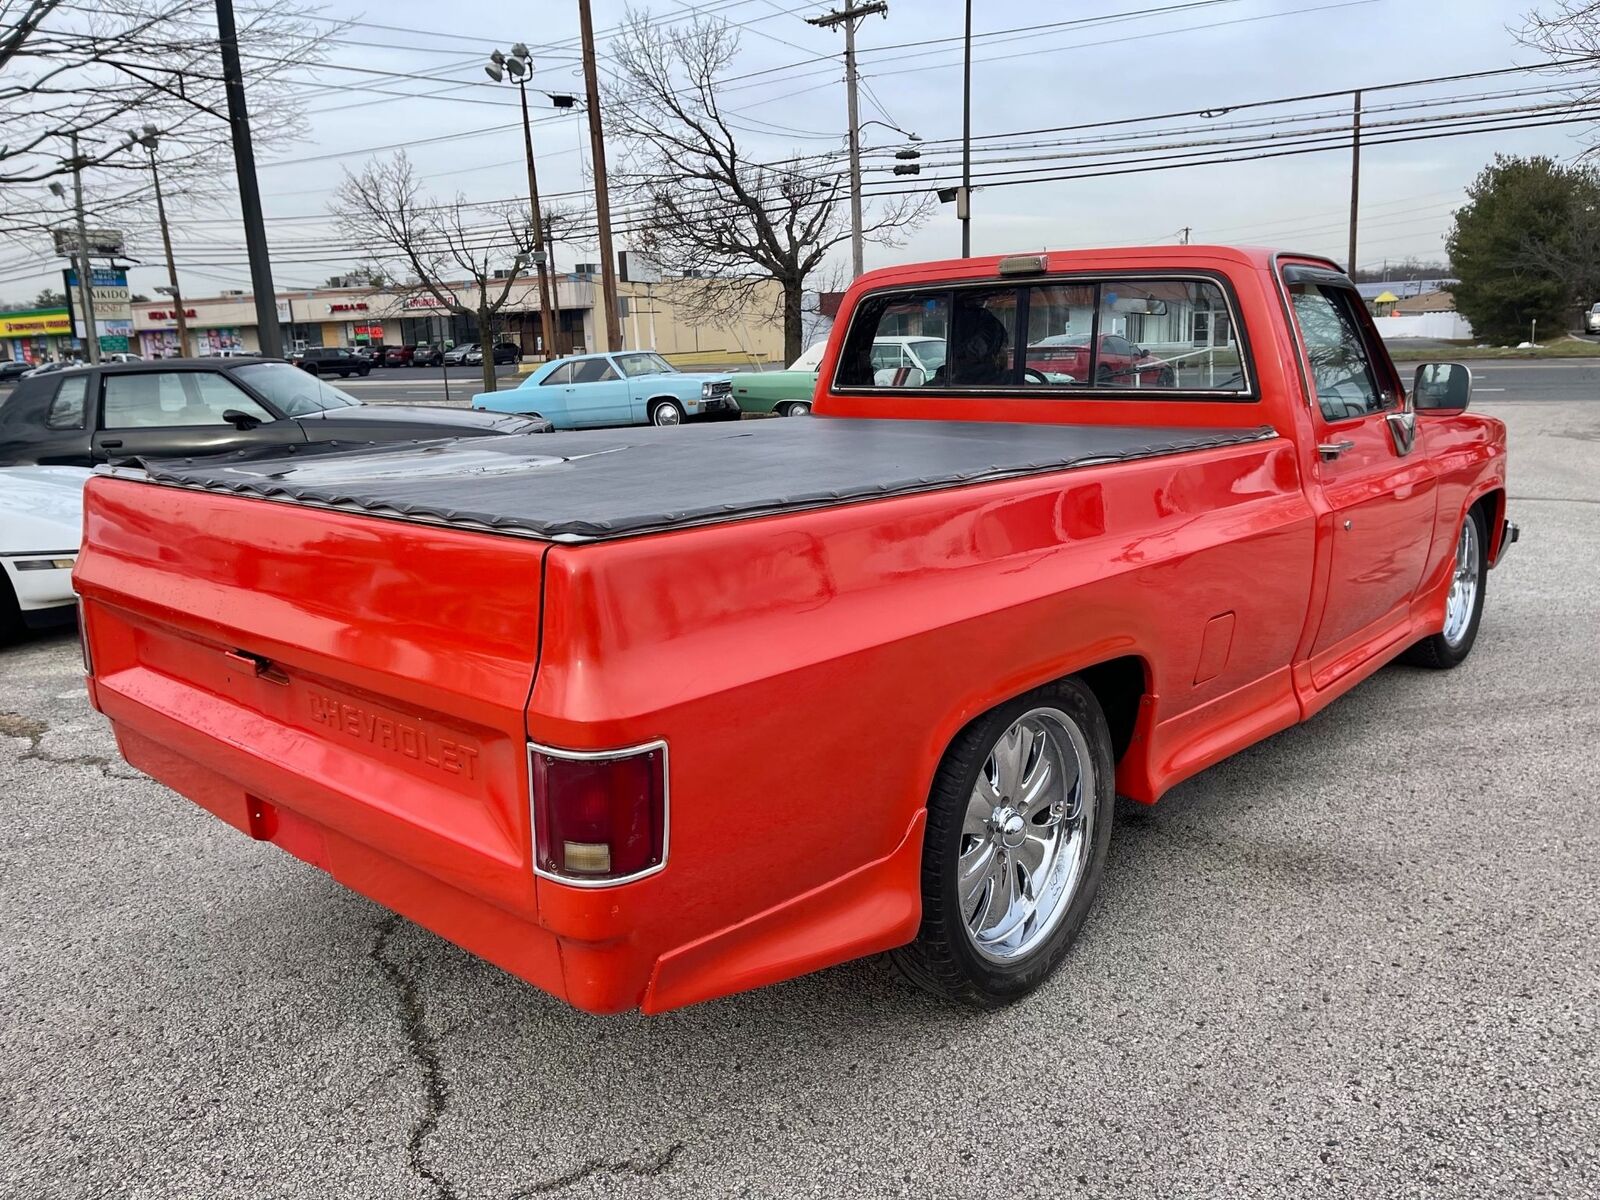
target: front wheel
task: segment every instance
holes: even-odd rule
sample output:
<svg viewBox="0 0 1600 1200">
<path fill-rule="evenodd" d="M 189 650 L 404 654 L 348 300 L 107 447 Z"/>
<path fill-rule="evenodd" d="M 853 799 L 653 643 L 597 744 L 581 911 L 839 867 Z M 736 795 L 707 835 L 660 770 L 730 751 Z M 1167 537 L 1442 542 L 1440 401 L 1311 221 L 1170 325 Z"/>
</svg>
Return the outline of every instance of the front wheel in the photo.
<svg viewBox="0 0 1600 1200">
<path fill-rule="evenodd" d="M 676 426 L 682 424 L 684 419 L 684 413 L 682 409 L 676 402 L 669 400 L 662 400 L 653 405 L 650 411 L 650 420 L 652 425 L 659 426 Z"/>
<path fill-rule="evenodd" d="M 895 963 L 914 982 L 933 993 L 976 1007 L 993 1008 L 1023 997 L 1045 981 L 1068 953 L 1092 906 L 1108 853 L 1114 798 L 1114 766 L 1108 725 L 1094 693 L 1075 677 L 1041 688 L 999 707 L 969 725 L 945 753 L 930 795 L 922 870 L 922 922 L 915 942 L 894 952 Z"/>
<path fill-rule="evenodd" d="M 811 402 L 796 401 L 787 403 L 780 407 L 780 415 L 784 417 L 798 417 L 810 415 L 811 410 Z"/>
<path fill-rule="evenodd" d="M 1484 602 L 1487 571 L 1487 530 L 1482 510 L 1475 506 L 1467 515 L 1458 533 L 1444 623 L 1441 631 L 1418 642 L 1405 652 L 1403 661 L 1434 669 L 1450 669 L 1459 665 L 1470 653 L 1479 629 Z"/>
</svg>

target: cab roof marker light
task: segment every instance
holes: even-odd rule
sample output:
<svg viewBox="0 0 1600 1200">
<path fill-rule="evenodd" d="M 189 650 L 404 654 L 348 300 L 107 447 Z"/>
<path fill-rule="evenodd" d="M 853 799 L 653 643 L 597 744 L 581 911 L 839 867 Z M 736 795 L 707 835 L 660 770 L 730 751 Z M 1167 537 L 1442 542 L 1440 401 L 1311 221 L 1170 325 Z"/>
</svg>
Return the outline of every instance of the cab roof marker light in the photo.
<svg viewBox="0 0 1600 1200">
<path fill-rule="evenodd" d="M 1035 255 L 1014 255 L 1001 258 L 998 265 L 998 273 L 1003 276 L 1035 274 L 1046 272 L 1048 265 L 1047 256 L 1042 254 Z"/>
</svg>

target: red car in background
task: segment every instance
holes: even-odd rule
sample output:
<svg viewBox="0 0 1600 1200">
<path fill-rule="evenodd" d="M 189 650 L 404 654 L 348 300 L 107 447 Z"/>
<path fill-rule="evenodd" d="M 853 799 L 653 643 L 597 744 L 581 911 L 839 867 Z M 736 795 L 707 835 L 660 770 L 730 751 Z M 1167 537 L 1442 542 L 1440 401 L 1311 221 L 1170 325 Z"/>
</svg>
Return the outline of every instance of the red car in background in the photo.
<svg viewBox="0 0 1600 1200">
<path fill-rule="evenodd" d="M 383 349 L 379 365 L 388 366 L 411 366 L 417 346 L 413 345 L 402 345 L 400 346 L 387 346 Z"/>
<path fill-rule="evenodd" d="M 1135 345 L 1123 336 L 1107 334 L 1099 338 L 1099 352 L 1093 382 L 1097 384 L 1136 386 L 1175 387 L 1177 382 L 1173 365 L 1151 355 L 1149 351 Z M 1044 338 L 1027 346 L 1026 366 L 1049 375 L 1068 375 L 1078 382 L 1090 382 L 1090 339 L 1088 335 L 1062 334 Z"/>
</svg>

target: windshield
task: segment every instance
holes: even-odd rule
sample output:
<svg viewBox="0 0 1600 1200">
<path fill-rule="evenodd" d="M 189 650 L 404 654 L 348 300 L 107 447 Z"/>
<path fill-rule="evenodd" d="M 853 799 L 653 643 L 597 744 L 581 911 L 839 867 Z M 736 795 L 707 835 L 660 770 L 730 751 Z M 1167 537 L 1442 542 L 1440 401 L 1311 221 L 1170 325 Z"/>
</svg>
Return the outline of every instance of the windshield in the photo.
<svg viewBox="0 0 1600 1200">
<path fill-rule="evenodd" d="M 676 369 L 657 354 L 653 353 L 629 353 L 616 356 L 616 361 L 626 376 L 631 377 L 653 374 L 676 373 Z"/>
<path fill-rule="evenodd" d="M 263 395 L 289 417 L 305 416 L 328 410 L 359 405 L 359 401 L 302 370 L 288 364 L 268 362 L 243 366 L 232 372 Z"/>
<path fill-rule="evenodd" d="M 909 349 L 927 370 L 935 370 L 944 364 L 947 352 L 945 340 L 929 338 L 909 343 Z"/>
</svg>

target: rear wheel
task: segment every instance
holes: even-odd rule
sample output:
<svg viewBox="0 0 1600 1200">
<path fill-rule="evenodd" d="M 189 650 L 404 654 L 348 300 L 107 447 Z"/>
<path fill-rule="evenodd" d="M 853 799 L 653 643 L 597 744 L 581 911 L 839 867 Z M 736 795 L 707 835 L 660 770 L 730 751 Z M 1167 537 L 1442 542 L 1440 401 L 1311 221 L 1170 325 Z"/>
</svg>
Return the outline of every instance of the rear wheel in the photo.
<svg viewBox="0 0 1600 1200">
<path fill-rule="evenodd" d="M 995 709 L 966 728 L 946 752 L 930 794 L 922 871 L 922 922 L 915 942 L 894 952 L 895 962 L 912 981 L 936 994 L 977 1007 L 995 1007 L 1023 997 L 1044 982 L 1067 954 L 1093 905 L 1108 850 L 1114 799 L 1113 758 L 1107 721 L 1092 690 L 1075 678 L 1039 689 Z"/>
<path fill-rule="evenodd" d="M 684 419 L 684 413 L 681 407 L 673 400 L 658 400 L 652 406 L 650 412 L 650 422 L 656 426 L 674 426 L 682 424 Z"/>
<path fill-rule="evenodd" d="M 796 417 L 809 415 L 811 411 L 811 403 L 807 401 L 796 401 L 783 404 L 779 409 L 780 415 L 786 417 Z"/>
<path fill-rule="evenodd" d="M 1441 631 L 1411 646 L 1403 656 L 1404 661 L 1435 669 L 1450 669 L 1460 664 L 1470 653 L 1479 629 L 1484 602 L 1487 571 L 1487 529 L 1481 507 L 1474 507 L 1467 515 L 1458 533 L 1444 623 Z"/>
</svg>

